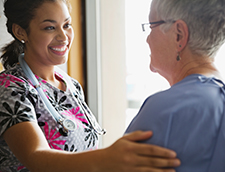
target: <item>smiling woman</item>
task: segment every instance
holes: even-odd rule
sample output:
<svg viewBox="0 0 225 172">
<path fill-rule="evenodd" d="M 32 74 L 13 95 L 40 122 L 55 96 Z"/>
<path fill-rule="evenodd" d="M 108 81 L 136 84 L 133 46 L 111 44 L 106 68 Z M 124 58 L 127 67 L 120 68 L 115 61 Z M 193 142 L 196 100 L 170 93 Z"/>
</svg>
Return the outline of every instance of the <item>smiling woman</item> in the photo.
<svg viewBox="0 0 225 172">
<path fill-rule="evenodd" d="M 46 2 L 45 6 L 36 12 L 35 18 L 30 22 L 29 31 L 28 35 L 24 29 L 23 31 L 20 27 L 14 26 L 15 28 L 14 35 L 20 40 L 24 40 L 26 45 L 25 50 L 25 54 L 24 58 L 35 74 L 41 77 L 47 81 L 52 80 L 51 72 L 47 72 L 51 75 L 47 76 L 40 72 L 45 71 L 48 66 L 52 66 L 62 64 L 66 62 L 68 57 L 69 50 L 74 37 L 73 32 L 71 25 L 71 18 L 66 5 L 64 2 L 60 2 L 56 3 Z M 58 11 L 58 13 L 53 13 L 54 10 Z"/>
<path fill-rule="evenodd" d="M 4 65 L 6 69 L 0 76 L 1 87 L 0 91 L 5 93 L 1 94 L 0 103 L 0 120 L 1 128 L 0 133 L 1 137 L 0 141 L 1 147 L 5 153 L 1 154 L 1 158 L 0 171 L 14 171 L 27 168 L 33 170 L 37 170 L 40 165 L 29 163 L 28 159 L 30 152 L 33 156 L 33 163 L 39 156 L 33 154 L 38 150 L 44 148 L 48 152 L 50 148 L 61 150 L 82 151 L 96 149 L 98 145 L 98 136 L 91 128 L 92 124 L 97 123 L 94 119 L 91 124 L 87 116 L 90 112 L 84 102 L 82 89 L 80 85 L 76 80 L 71 79 L 75 87 L 68 85 L 69 81 L 62 77 L 63 74 L 55 71 L 54 66 L 65 63 L 68 58 L 68 53 L 74 37 L 70 14 L 68 8 L 67 1 L 63 0 L 22 1 L 6 0 L 4 6 L 7 19 L 7 30 L 11 33 L 15 40 L 4 48 L 2 57 Z M 49 112 L 49 108 L 44 107 L 42 98 L 34 88 L 41 88 L 50 103 L 50 107 L 52 107 L 56 110 L 62 121 L 57 121 Z M 74 132 L 70 132 L 62 130 L 66 122 L 73 119 L 76 129 Z M 35 74 L 38 84 L 34 83 L 28 76 L 26 72 L 30 68 L 30 75 Z M 25 135 L 21 134 L 23 129 L 29 131 Z M 25 60 L 18 63 L 18 56 Z M 22 62 L 28 66 L 23 68 Z M 26 137 L 34 139 L 26 141 Z M 52 155 L 51 152 L 47 157 Z M 31 16 L 26 18 L 23 16 Z M 56 170 L 47 169 L 51 171 Z"/>
</svg>

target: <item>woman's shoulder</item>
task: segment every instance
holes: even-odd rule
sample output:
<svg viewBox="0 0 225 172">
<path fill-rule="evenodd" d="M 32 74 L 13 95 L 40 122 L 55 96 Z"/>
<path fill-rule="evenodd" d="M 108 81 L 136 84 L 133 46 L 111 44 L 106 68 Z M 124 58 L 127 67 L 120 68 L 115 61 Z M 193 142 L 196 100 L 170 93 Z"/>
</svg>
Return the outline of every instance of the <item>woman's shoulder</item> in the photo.
<svg viewBox="0 0 225 172">
<path fill-rule="evenodd" d="M 164 95 L 171 96 L 184 96 L 202 95 L 209 95 L 209 96 L 215 92 L 221 89 L 221 86 L 217 83 L 216 79 L 212 76 L 213 77 L 208 77 L 198 74 L 192 74 L 194 75 L 190 75 L 174 85 L 170 88 L 166 90 L 155 94 L 154 96 L 166 96 Z"/>
<path fill-rule="evenodd" d="M 35 95 L 36 91 L 33 87 L 29 82 L 25 75 L 24 74 L 22 69 L 21 69 L 20 65 L 17 65 L 9 69 L 5 70 L 0 73 L 0 96 L 2 95 L 1 92 L 5 92 L 3 93 L 7 94 L 7 92 L 12 92 L 12 94 L 17 90 L 16 92 L 22 92 L 26 93 L 30 92 Z"/>
<path fill-rule="evenodd" d="M 78 91 L 83 91 L 81 84 L 75 79 L 71 77 L 70 77 L 72 81 L 73 84 Z"/>
<path fill-rule="evenodd" d="M 167 107 L 170 109 L 175 106 L 179 105 L 178 108 L 187 107 L 192 107 L 192 108 L 201 106 L 206 107 L 206 106 L 209 108 L 213 106 L 222 106 L 224 102 L 223 97 L 225 97 L 220 95 L 224 93 L 221 91 L 222 87 L 218 85 L 213 77 L 205 77 L 201 75 L 194 75 L 186 78 L 180 82 L 176 84 L 170 88 L 164 91 L 162 91 L 150 96 L 146 99 L 144 104 L 148 106 L 149 107 L 154 107 L 154 109 L 162 110 Z M 161 107 L 165 108 L 161 109 Z"/>
<path fill-rule="evenodd" d="M 13 78 L 15 81 L 22 82 L 28 82 L 27 78 L 26 78 L 22 69 L 20 66 L 21 65 L 15 65 L 14 67 L 7 69 L 3 70 L 0 74 L 0 79 L 3 80 L 10 80 L 10 82 Z"/>
<path fill-rule="evenodd" d="M 80 83 L 75 79 L 71 77 L 70 77 L 75 88 L 75 92 L 79 97 L 80 99 L 84 101 L 84 94 L 83 89 Z"/>
<path fill-rule="evenodd" d="M 0 80 L 1 84 L 0 85 L 3 85 L 7 83 L 16 84 L 20 83 L 19 86 L 22 83 L 27 84 L 29 83 L 27 78 L 26 77 L 21 67 L 19 66 L 21 65 L 15 65 L 15 66 L 9 69 L 7 69 L 1 72 L 0 75 Z"/>
<path fill-rule="evenodd" d="M 198 99 L 208 100 L 212 101 L 212 99 L 218 99 L 219 96 L 220 98 L 221 92 L 222 94 L 221 89 L 223 89 L 219 83 L 217 79 L 213 76 L 209 77 L 202 75 L 198 74 L 194 74 L 187 77 L 182 81 L 173 87 L 172 86 L 170 92 L 167 93 L 169 94 L 173 94 L 176 96 L 180 96 L 193 99 L 196 98 L 194 99 L 200 98 Z"/>
<path fill-rule="evenodd" d="M 0 123 L 2 127 L 0 127 L 0 136 L 10 127 L 18 123 L 26 121 L 36 121 L 35 108 L 34 110 L 38 98 L 36 90 L 32 87 L 24 76 L 22 71 L 20 67 L 18 66 L 13 66 L 15 67 L 5 70 L 0 73 Z"/>
</svg>

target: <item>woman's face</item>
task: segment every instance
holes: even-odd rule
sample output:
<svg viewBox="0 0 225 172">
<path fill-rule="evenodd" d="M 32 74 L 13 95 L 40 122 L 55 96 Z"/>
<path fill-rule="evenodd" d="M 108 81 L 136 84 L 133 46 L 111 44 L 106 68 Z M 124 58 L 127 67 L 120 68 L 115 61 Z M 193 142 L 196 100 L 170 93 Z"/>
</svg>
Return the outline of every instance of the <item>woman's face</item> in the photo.
<svg viewBox="0 0 225 172">
<path fill-rule="evenodd" d="M 150 69 L 152 72 L 156 72 L 165 77 L 166 73 L 167 75 L 170 67 L 171 67 L 171 63 L 175 61 L 177 59 L 173 56 L 175 55 L 176 57 L 175 50 L 173 53 L 174 47 L 174 45 L 172 41 L 172 30 L 167 31 L 169 32 L 164 33 L 161 31 L 160 26 L 157 26 L 153 24 L 151 27 L 153 27 L 151 30 L 151 31 L 146 40 L 149 45 L 151 53 L 150 57 L 151 59 L 150 65 Z M 160 18 L 159 20 L 154 9 L 154 0 L 152 5 L 149 17 L 149 22 L 154 22 L 162 20 Z"/>
<path fill-rule="evenodd" d="M 74 35 L 73 30 L 71 26 L 71 18 L 67 7 L 65 3 L 60 0 L 55 2 L 46 2 L 36 10 L 34 19 L 30 21 L 29 29 L 29 33 L 27 37 L 26 43 L 25 58 L 29 58 L 32 59 L 33 63 L 41 64 L 46 66 L 51 65 L 56 65 L 61 64 L 66 62 L 68 58 L 68 52 L 71 46 L 73 39 Z"/>
</svg>

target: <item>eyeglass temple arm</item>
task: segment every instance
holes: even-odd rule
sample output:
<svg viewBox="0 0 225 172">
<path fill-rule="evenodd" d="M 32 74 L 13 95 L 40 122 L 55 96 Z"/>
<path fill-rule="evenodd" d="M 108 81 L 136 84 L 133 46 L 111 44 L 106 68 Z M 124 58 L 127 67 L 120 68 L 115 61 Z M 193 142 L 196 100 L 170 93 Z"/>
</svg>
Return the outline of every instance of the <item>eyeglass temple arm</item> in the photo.
<svg viewBox="0 0 225 172">
<path fill-rule="evenodd" d="M 151 23 L 144 23 L 140 25 L 142 25 L 142 29 L 145 33 L 145 27 L 143 26 L 148 25 Z"/>
</svg>

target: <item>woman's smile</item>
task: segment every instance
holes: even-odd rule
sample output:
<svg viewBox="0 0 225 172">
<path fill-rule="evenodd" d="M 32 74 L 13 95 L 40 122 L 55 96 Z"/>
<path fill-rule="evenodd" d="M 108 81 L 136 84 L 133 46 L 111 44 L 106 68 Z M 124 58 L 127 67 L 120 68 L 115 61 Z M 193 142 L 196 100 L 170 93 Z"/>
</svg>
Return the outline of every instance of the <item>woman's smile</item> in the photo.
<svg viewBox="0 0 225 172">
<path fill-rule="evenodd" d="M 63 56 L 64 55 L 67 53 L 68 53 L 68 47 L 66 46 L 55 46 L 53 47 L 54 46 L 48 48 L 52 51 L 51 52 L 57 55 Z"/>
</svg>

